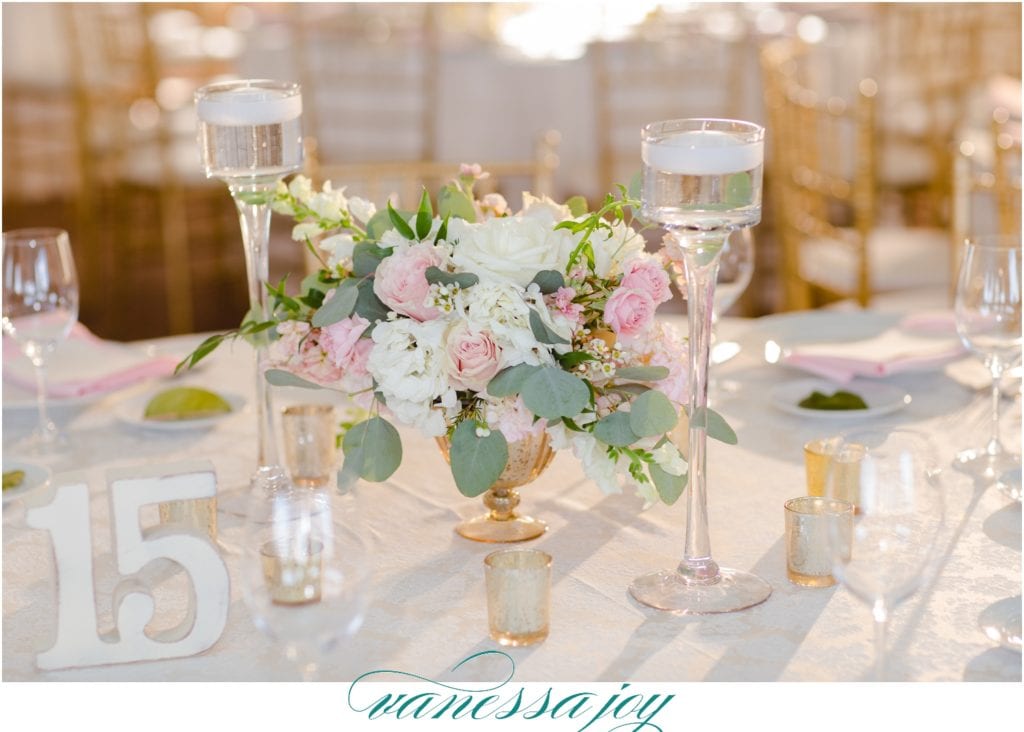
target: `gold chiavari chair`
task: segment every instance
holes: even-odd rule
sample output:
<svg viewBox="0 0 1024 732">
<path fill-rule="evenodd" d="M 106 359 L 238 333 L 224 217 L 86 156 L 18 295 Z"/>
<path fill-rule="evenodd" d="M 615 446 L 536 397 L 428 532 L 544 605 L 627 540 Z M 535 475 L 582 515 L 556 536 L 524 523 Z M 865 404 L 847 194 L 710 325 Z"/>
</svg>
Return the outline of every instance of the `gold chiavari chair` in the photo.
<svg viewBox="0 0 1024 732">
<path fill-rule="evenodd" d="M 943 231 L 879 223 L 876 174 L 878 165 L 874 143 L 876 82 L 863 78 L 852 101 L 814 91 L 808 83 L 807 46 L 793 39 L 780 39 L 767 44 L 762 51 L 770 162 L 777 204 L 777 223 L 783 250 L 782 263 L 786 308 L 795 309 L 810 307 L 838 299 L 851 299 L 866 307 L 879 294 L 906 291 L 935 291 L 949 283 L 948 235 Z"/>
</svg>

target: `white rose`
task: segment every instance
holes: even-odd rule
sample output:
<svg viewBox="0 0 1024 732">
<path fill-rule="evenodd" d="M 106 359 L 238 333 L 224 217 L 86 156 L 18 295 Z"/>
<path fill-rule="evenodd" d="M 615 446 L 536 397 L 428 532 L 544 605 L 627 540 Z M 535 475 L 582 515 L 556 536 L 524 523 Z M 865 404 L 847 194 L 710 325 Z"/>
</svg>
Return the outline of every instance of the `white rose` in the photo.
<svg viewBox="0 0 1024 732">
<path fill-rule="evenodd" d="M 606 278 L 613 274 L 622 272 L 625 264 L 644 252 L 645 244 L 643 237 L 630 227 L 622 222 L 611 224 L 612 232 L 601 226 L 591 234 L 590 241 L 594 252 L 595 262 L 595 273 L 598 277 Z"/>
<path fill-rule="evenodd" d="M 459 219 L 450 220 L 448 228 L 448 240 L 454 244 L 453 260 L 460 269 L 477 274 L 482 281 L 512 283 L 525 287 L 540 270 L 564 270 L 571 244 L 571 238 L 566 231 L 556 232 L 541 219 L 518 217 L 492 218 L 476 224 Z"/>
<path fill-rule="evenodd" d="M 556 224 L 572 217 L 570 209 L 566 205 L 558 204 L 547 196 L 537 197 L 524 191 L 521 215 L 548 222 L 552 227 Z"/>
</svg>

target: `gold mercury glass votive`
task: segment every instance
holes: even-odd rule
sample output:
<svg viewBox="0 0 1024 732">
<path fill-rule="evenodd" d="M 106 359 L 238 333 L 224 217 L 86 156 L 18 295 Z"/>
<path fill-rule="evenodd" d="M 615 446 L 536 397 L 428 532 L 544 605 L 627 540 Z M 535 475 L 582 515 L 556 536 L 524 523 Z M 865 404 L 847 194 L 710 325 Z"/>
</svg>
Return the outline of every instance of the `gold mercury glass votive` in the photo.
<svg viewBox="0 0 1024 732">
<path fill-rule="evenodd" d="M 849 502 L 815 496 L 808 496 L 789 500 L 785 504 L 785 528 L 787 575 L 790 581 L 796 584 L 815 587 L 832 586 L 836 581 L 832 574 L 833 562 L 837 553 L 848 558 L 850 550 L 853 525 L 853 507 Z"/>
<path fill-rule="evenodd" d="M 264 579 L 273 603 L 281 605 L 301 605 L 320 601 L 321 595 L 322 555 L 323 545 L 315 540 L 301 548 L 289 543 L 271 541 L 264 544 L 261 549 L 261 557 Z"/>
<path fill-rule="evenodd" d="M 161 524 L 182 524 L 191 529 L 197 529 L 207 534 L 214 543 L 217 539 L 217 503 L 215 497 L 202 498 L 159 503 L 159 515 Z"/>
<path fill-rule="evenodd" d="M 548 636 L 552 557 L 546 553 L 537 550 L 507 549 L 489 554 L 484 560 L 490 636 L 500 644 L 507 646 L 522 646 L 541 642 Z"/>
<path fill-rule="evenodd" d="M 300 486 L 317 487 L 325 485 L 330 481 L 336 462 L 336 421 L 334 408 L 330 405 L 316 404 L 304 404 L 287 407 L 282 414 L 282 424 L 286 462 L 293 482 Z"/>
<path fill-rule="evenodd" d="M 808 441 L 804 446 L 804 450 L 807 490 L 809 496 L 826 496 L 851 503 L 858 513 L 860 493 L 860 464 L 866 452 L 864 446 L 852 444 L 845 445 L 841 455 L 835 455 L 841 440 L 838 436 Z"/>
</svg>

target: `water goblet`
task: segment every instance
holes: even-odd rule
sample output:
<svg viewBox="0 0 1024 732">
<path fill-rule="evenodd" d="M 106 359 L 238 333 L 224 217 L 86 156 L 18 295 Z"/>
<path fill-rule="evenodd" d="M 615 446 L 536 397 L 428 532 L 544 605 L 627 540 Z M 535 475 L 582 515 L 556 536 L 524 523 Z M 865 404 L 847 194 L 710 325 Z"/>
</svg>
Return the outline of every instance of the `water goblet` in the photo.
<svg viewBox="0 0 1024 732">
<path fill-rule="evenodd" d="M 226 181 L 238 210 L 245 253 L 251 316 L 263 322 L 268 316 L 265 282 L 269 274 L 269 240 L 271 211 L 269 199 L 280 179 L 301 169 L 303 157 L 301 125 L 302 99 L 299 84 L 267 80 L 237 80 L 211 84 L 198 89 L 195 94 L 196 108 L 199 121 L 198 142 L 206 177 L 215 177 Z M 270 393 L 263 376 L 266 349 L 258 346 L 256 352 L 256 401 L 258 413 L 258 466 L 267 466 L 277 463 Z"/>
<path fill-rule="evenodd" d="M 990 236 L 971 239 L 966 242 L 957 285 L 954 308 L 957 332 L 966 347 L 983 360 L 992 377 L 991 395 L 992 411 L 990 438 L 984 447 L 968 449 L 957 454 L 953 465 L 988 485 L 994 483 L 1003 475 L 1020 467 L 1020 456 L 1012 453 L 1001 443 L 999 431 L 1000 381 L 1004 372 L 1021 359 L 1022 332 L 1021 309 L 1021 237 Z"/>
<path fill-rule="evenodd" d="M 257 627 L 284 648 L 286 656 L 300 667 L 303 680 L 314 680 L 323 657 L 357 632 L 365 616 L 369 598 L 370 554 L 354 494 L 342 495 L 331 489 L 294 485 L 283 468 L 268 466 L 261 469 L 254 478 L 248 506 L 241 563 L 242 596 Z"/>
<path fill-rule="evenodd" d="M 854 517 L 852 534 L 833 526 L 828 533 L 834 576 L 852 594 L 871 608 L 875 629 L 875 679 L 882 682 L 886 672 L 886 638 L 889 620 L 894 609 L 927 582 L 938 560 L 937 543 L 944 521 L 944 494 L 936 449 L 927 435 L 911 430 L 866 429 L 845 434 L 837 443 L 827 479 L 826 495 L 832 499 L 848 494 L 851 472 L 850 465 L 855 463 L 859 511 Z"/>
<path fill-rule="evenodd" d="M 764 139 L 764 127 L 748 122 L 716 119 L 682 119 L 649 124 L 642 129 L 642 217 L 665 228 L 671 243 L 666 250 L 681 259 L 688 299 L 690 400 L 689 405 L 689 478 L 684 556 L 677 567 L 636 577 L 629 589 L 634 599 L 646 605 L 683 614 L 734 612 L 763 602 L 772 593 L 769 583 L 750 573 L 720 567 L 711 556 L 707 511 L 706 456 L 709 355 L 716 284 L 723 247 L 730 233 L 759 223 L 761 215 Z"/>
<path fill-rule="evenodd" d="M 35 369 L 38 425 L 28 441 L 19 447 L 29 453 L 45 455 L 59 452 L 66 444 L 67 440 L 50 417 L 47 408 L 47 360 L 61 342 L 66 339 L 78 318 L 79 286 L 67 231 L 51 228 L 11 230 L 3 234 L 3 294 L 2 317 L 3 329 L 21 348 Z"/>
</svg>

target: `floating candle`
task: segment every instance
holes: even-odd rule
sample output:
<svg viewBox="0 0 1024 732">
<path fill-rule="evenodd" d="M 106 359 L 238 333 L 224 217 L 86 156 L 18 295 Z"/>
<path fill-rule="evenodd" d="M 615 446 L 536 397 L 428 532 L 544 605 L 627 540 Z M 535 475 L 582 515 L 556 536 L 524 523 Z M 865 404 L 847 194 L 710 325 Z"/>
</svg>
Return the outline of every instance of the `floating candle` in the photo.
<svg viewBox="0 0 1024 732">
<path fill-rule="evenodd" d="M 267 125 L 283 123 L 300 117 L 302 113 L 302 94 L 288 94 L 280 90 L 252 87 L 228 90 L 199 99 L 196 106 L 199 119 L 209 124 L 237 126 L 248 125 Z"/>
<path fill-rule="evenodd" d="M 643 140 L 641 148 L 642 159 L 645 165 L 662 172 L 690 175 L 722 175 L 750 171 L 763 163 L 763 141 L 748 142 L 739 136 L 717 130 L 702 130 L 679 133 L 655 142 Z"/>
</svg>

